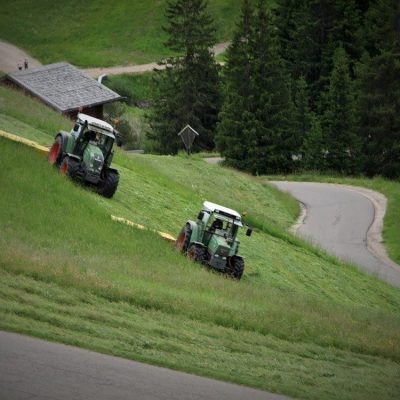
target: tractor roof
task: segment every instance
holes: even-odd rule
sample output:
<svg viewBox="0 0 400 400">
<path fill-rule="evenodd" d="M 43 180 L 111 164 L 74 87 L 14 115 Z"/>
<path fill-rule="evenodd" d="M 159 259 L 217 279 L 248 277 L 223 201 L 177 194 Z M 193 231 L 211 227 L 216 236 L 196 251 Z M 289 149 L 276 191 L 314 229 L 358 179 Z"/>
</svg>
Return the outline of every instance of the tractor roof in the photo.
<svg viewBox="0 0 400 400">
<path fill-rule="evenodd" d="M 203 204 L 204 210 L 217 213 L 225 216 L 230 217 L 238 221 L 242 220 L 241 219 L 241 215 L 239 213 L 232 209 L 207 201 L 206 200 Z"/>
<path fill-rule="evenodd" d="M 111 137 L 115 139 L 113 127 L 108 123 L 99 119 L 93 117 L 79 112 L 78 117 L 78 121 L 81 123 L 85 123 L 83 122 L 87 121 L 89 129 L 100 133 Z"/>
</svg>

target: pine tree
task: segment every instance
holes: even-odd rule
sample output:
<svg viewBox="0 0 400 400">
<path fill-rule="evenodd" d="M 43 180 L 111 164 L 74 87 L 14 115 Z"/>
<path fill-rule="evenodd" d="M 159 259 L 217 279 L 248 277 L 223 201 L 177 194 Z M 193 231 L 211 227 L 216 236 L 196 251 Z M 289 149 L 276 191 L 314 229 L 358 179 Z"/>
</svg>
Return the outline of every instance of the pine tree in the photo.
<svg viewBox="0 0 400 400">
<path fill-rule="evenodd" d="M 251 138 L 248 155 L 252 173 L 262 174 L 267 173 L 288 172 L 293 169 L 293 162 L 292 157 L 296 150 L 296 136 L 293 123 L 293 104 L 290 91 L 290 80 L 281 57 L 276 32 L 271 13 L 267 12 L 264 0 L 258 1 L 254 33 L 252 43 L 254 61 L 252 67 L 252 91 L 254 107 L 253 135 Z"/>
<path fill-rule="evenodd" d="M 293 107 L 289 87 L 289 76 L 285 71 L 285 67 L 279 52 L 278 44 L 271 14 L 267 12 L 264 0 L 259 0 L 255 17 L 248 0 L 244 0 L 240 21 L 232 44 L 227 53 L 228 59 L 225 70 L 226 88 L 225 102 L 220 117 L 217 140 L 218 147 L 229 164 L 256 174 L 289 171 L 293 168 L 292 156 L 295 151 L 296 139 L 293 129 Z"/>
<path fill-rule="evenodd" d="M 391 178 L 400 178 L 400 172 L 400 41 L 400 5 L 398 1 L 392 0 L 384 1 L 380 0 L 373 3 L 367 15 L 366 30 L 366 48 L 370 54 L 365 54 L 359 67 L 358 81 L 361 93 L 358 105 L 358 112 L 360 119 L 360 133 L 363 137 L 366 160 L 366 174 L 371 175 L 379 174 Z"/>
<path fill-rule="evenodd" d="M 348 57 L 344 49 L 340 47 L 334 52 L 334 65 L 330 80 L 329 88 L 326 99 L 327 108 L 323 116 L 323 127 L 326 140 L 326 146 L 327 154 L 326 158 L 327 168 L 343 173 L 355 173 L 360 172 L 361 168 L 360 142 L 357 132 L 357 128 L 355 114 L 355 104 L 353 92 L 353 85 L 350 78 Z"/>
<path fill-rule="evenodd" d="M 181 146 L 180 140 L 177 135 L 186 124 L 190 124 L 199 134 L 199 138 L 195 141 L 195 148 L 210 150 L 214 145 L 213 137 L 220 105 L 219 68 L 210 49 L 215 43 L 215 29 L 212 19 L 206 9 L 207 5 L 204 0 L 174 0 L 167 3 L 166 15 L 168 24 L 165 30 L 169 36 L 166 46 L 178 55 L 170 58 L 160 64 L 166 66 L 165 70 L 158 70 L 156 80 L 160 94 L 154 105 L 154 112 L 149 116 L 153 132 L 150 136 L 158 145 L 157 149 L 160 153 L 175 154 Z"/>
<path fill-rule="evenodd" d="M 287 62 L 293 79 L 297 80 L 300 76 L 304 76 L 310 89 L 310 101 L 313 111 L 322 111 L 325 105 L 320 103 L 320 95 L 327 87 L 329 83 L 329 77 L 333 67 L 333 53 L 339 45 L 343 46 L 350 57 L 351 64 L 361 56 L 361 44 L 359 38 L 359 30 L 361 18 L 360 10 L 356 7 L 356 0 L 305 0 L 301 2 L 294 0 L 280 0 L 276 11 L 279 35 L 282 48 L 282 55 Z"/>
<path fill-rule="evenodd" d="M 302 148 L 303 158 L 303 165 L 304 169 L 318 171 L 322 171 L 326 169 L 326 158 L 325 160 L 326 152 L 326 147 L 323 133 L 320 120 L 315 114 L 311 114 L 309 130 L 306 133 L 304 139 Z"/>
<path fill-rule="evenodd" d="M 294 98 L 295 113 L 294 114 L 294 145 L 297 150 L 298 148 L 298 154 L 301 154 L 301 150 L 303 145 L 304 140 L 310 129 L 311 125 L 312 113 L 309 106 L 309 102 L 308 87 L 305 79 L 302 75 L 295 83 Z"/>
<path fill-rule="evenodd" d="M 228 164 L 241 169 L 249 169 L 247 163 L 249 146 L 247 139 L 252 136 L 248 129 L 253 117 L 253 112 L 251 102 L 251 66 L 253 57 L 251 50 L 251 42 L 253 34 L 253 10 L 250 4 L 249 0 L 244 0 L 241 9 L 240 19 L 237 25 L 231 45 L 227 48 L 226 57 L 227 61 L 223 71 L 224 83 L 224 101 L 222 110 L 219 116 L 220 121 L 218 125 L 216 140 L 216 144 L 218 149 L 225 158 Z"/>
</svg>

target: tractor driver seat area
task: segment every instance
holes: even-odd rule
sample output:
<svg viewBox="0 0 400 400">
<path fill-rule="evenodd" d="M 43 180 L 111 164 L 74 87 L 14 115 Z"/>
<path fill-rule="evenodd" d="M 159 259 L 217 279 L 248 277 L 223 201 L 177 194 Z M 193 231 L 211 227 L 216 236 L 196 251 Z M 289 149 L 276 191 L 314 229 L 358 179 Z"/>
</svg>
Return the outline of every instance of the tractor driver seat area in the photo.
<svg viewBox="0 0 400 400">
<path fill-rule="evenodd" d="M 220 230 L 223 229 L 223 222 L 219 219 L 217 218 L 212 224 L 209 230 L 211 234 L 212 233 L 215 233 L 216 230 Z"/>
</svg>

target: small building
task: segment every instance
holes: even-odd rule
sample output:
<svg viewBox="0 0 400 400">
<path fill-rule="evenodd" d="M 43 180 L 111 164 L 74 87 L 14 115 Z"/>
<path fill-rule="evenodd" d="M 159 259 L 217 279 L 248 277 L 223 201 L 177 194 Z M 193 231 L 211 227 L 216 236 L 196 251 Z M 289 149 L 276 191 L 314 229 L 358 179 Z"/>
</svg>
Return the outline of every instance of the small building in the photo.
<svg viewBox="0 0 400 400">
<path fill-rule="evenodd" d="M 97 81 L 85 75 L 82 71 L 68 63 L 64 62 L 60 62 L 32 69 L 28 69 L 7 74 L 6 79 L 29 94 L 40 99 L 46 104 L 54 109 L 75 120 L 78 112 L 82 112 L 97 118 L 103 119 L 103 105 L 109 103 L 122 100 L 122 97 Z"/>
</svg>

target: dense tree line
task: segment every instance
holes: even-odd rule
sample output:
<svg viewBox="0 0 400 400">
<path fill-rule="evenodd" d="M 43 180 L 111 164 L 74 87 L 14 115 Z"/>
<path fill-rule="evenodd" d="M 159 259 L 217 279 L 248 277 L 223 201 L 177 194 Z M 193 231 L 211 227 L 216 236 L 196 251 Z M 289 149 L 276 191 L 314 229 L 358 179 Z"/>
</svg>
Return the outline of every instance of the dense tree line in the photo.
<svg viewBox="0 0 400 400">
<path fill-rule="evenodd" d="M 176 134 L 187 122 L 200 132 L 199 147 L 209 149 L 215 145 L 230 165 L 257 174 L 289 172 L 299 169 L 316 169 L 351 174 L 384 175 L 391 178 L 400 177 L 400 4 L 398 0 L 302 0 L 277 0 L 275 8 L 268 8 L 264 0 L 243 0 L 241 11 L 232 41 L 226 53 L 226 63 L 220 75 L 209 48 L 215 41 L 215 30 L 203 0 L 175 0 L 169 4 L 167 15 L 169 23 L 170 49 L 181 55 L 170 59 L 160 81 L 164 94 L 159 101 L 154 125 L 161 152 L 176 152 L 178 146 Z"/>
</svg>

